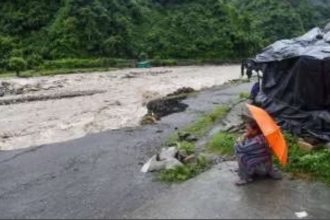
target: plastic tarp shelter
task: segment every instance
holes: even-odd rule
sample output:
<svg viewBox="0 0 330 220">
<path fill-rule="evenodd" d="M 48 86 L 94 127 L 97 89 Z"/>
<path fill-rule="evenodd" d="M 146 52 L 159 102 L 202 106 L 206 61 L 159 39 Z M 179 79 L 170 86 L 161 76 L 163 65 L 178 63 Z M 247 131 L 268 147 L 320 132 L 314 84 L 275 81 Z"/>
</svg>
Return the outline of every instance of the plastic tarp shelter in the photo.
<svg viewBox="0 0 330 220">
<path fill-rule="evenodd" d="M 302 36 L 292 39 L 280 40 L 267 47 L 253 59 L 257 70 L 262 70 L 263 76 L 261 85 L 261 89 L 255 101 L 268 112 L 277 119 L 281 127 L 303 137 L 313 137 L 325 142 L 330 142 L 330 31 L 326 32 L 318 28 L 314 28 Z"/>
</svg>

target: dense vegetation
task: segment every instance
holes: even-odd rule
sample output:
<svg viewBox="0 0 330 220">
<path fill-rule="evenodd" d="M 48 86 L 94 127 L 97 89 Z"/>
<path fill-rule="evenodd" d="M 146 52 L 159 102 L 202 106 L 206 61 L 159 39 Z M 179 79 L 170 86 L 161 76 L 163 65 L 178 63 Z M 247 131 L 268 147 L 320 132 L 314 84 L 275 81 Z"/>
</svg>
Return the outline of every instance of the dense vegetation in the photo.
<svg viewBox="0 0 330 220">
<path fill-rule="evenodd" d="M 46 60 L 60 60 L 64 65 L 67 58 L 83 59 L 108 58 L 136 59 L 143 54 L 155 59 L 230 59 L 250 56 L 269 43 L 277 39 L 295 36 L 304 32 L 314 26 L 322 26 L 326 23 L 330 12 L 330 6 L 327 0 L 229 0 L 63 0 L 1 0 L 0 15 L 0 70 L 12 69 L 9 61 L 24 59 L 24 67 L 31 69 L 41 65 Z M 113 64 L 113 59 L 99 62 L 108 66 Z"/>
</svg>

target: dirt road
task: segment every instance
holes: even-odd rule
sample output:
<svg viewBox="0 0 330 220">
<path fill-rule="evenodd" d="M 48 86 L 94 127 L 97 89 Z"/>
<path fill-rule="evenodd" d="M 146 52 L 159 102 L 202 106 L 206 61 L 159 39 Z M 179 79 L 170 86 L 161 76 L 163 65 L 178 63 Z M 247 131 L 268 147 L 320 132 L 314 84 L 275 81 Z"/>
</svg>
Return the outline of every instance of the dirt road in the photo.
<svg viewBox="0 0 330 220">
<path fill-rule="evenodd" d="M 81 137 L 87 134 L 125 127 L 133 127 L 138 125 L 142 117 L 146 114 L 147 110 L 144 104 L 153 99 L 161 97 L 182 87 L 191 87 L 196 90 L 211 87 L 239 77 L 241 68 L 237 65 L 229 65 L 227 66 L 200 66 L 141 69 L 128 69 L 109 72 L 84 74 L 64 75 L 26 79 L 18 79 L 2 80 L 1 84 L 10 88 L 0 100 L 11 99 L 20 100 L 31 95 L 33 101 L 35 96 L 42 96 L 53 97 L 57 94 L 76 93 L 86 92 L 87 95 L 58 99 L 52 99 L 5 105 L 0 105 L 0 150 L 12 150 L 45 144 L 65 141 Z M 90 95 L 91 91 L 102 91 L 97 93 Z"/>
</svg>

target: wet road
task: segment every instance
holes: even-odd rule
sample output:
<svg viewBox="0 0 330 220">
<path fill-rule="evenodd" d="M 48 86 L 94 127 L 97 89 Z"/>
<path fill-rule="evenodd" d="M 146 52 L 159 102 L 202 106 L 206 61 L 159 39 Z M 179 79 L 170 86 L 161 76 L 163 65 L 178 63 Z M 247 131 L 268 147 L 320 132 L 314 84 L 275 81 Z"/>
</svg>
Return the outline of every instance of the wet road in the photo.
<svg viewBox="0 0 330 220">
<path fill-rule="evenodd" d="M 164 193 L 157 198 L 143 205 L 138 209 L 126 217 L 128 218 L 167 219 L 220 219 L 218 218 L 231 219 L 298 219 L 296 213 L 307 212 L 307 218 L 316 219 L 328 219 L 330 215 L 330 188 L 320 183 L 315 183 L 305 182 L 301 180 L 290 180 L 285 177 L 282 181 L 270 180 L 259 180 L 252 184 L 242 187 L 238 187 L 233 184 L 237 179 L 237 175 L 233 170 L 237 168 L 236 162 L 225 162 L 218 165 L 194 179 L 175 187 L 169 192 Z"/>
<path fill-rule="evenodd" d="M 185 112 L 174 114 L 164 118 L 156 125 L 116 130 L 90 135 L 83 138 L 67 142 L 41 146 L 24 150 L 5 152 L 0 152 L 0 218 L 121 218 L 126 216 L 164 193 L 171 191 L 173 187 L 161 184 L 153 180 L 153 176 L 149 174 L 145 175 L 139 172 L 141 165 L 160 148 L 168 136 L 173 132 L 175 127 L 181 127 L 190 123 L 200 116 L 203 112 L 211 111 L 214 107 L 237 99 L 239 93 L 250 89 L 251 84 L 241 84 L 243 85 L 225 89 L 212 89 L 203 91 L 196 95 L 184 101 L 190 106 Z"/>
</svg>

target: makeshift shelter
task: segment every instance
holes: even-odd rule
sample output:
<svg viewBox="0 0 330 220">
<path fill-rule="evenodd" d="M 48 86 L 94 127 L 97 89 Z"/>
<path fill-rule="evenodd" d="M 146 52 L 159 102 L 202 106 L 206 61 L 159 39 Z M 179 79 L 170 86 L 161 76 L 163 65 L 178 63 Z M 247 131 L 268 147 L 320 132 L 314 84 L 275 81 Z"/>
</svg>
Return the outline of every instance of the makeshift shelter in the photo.
<svg viewBox="0 0 330 220">
<path fill-rule="evenodd" d="M 298 135 L 314 137 L 323 141 L 330 142 L 330 31 L 327 32 L 319 28 L 315 28 L 302 36 L 294 39 L 278 41 L 264 49 L 262 53 L 257 55 L 253 60 L 255 63 L 255 69 L 261 70 L 263 74 L 261 90 L 256 99 L 257 103 L 272 115 L 277 118 L 281 127 Z"/>
</svg>

